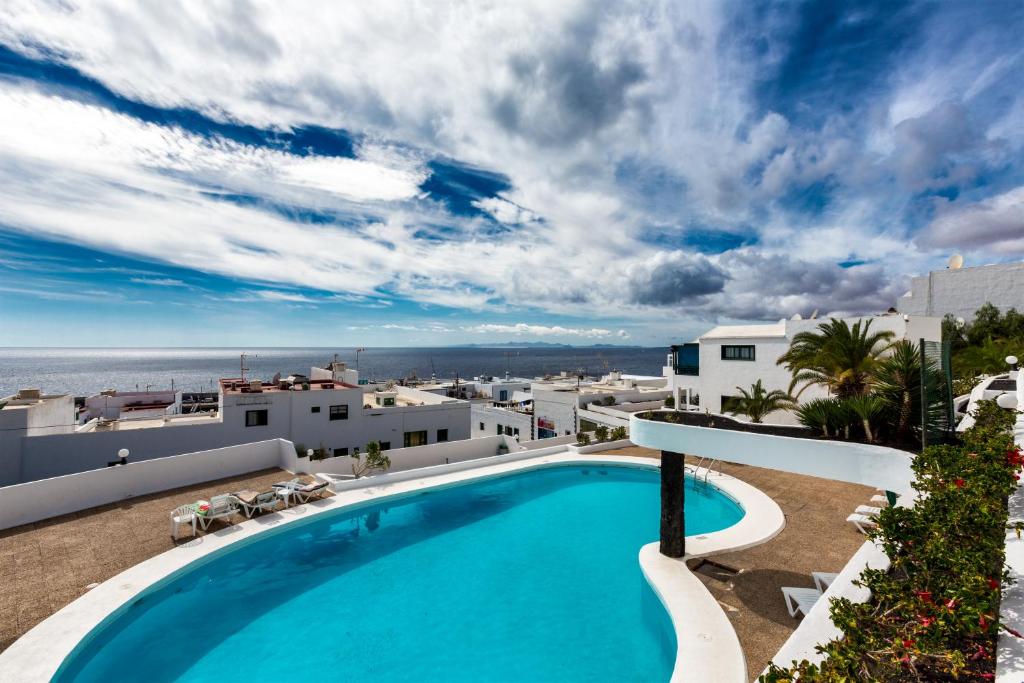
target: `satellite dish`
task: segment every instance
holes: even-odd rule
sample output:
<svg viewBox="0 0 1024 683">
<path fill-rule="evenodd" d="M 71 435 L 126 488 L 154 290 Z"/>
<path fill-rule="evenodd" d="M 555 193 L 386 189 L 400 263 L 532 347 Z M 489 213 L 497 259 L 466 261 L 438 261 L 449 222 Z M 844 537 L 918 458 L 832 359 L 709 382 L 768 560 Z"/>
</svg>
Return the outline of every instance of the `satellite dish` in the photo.
<svg viewBox="0 0 1024 683">
<path fill-rule="evenodd" d="M 792 316 L 791 320 L 798 321 L 803 319 L 801 315 L 802 314 L 797 313 Z"/>
<path fill-rule="evenodd" d="M 280 383 L 281 378 L 281 374 L 282 373 L 278 372 L 274 375 L 272 382 L 275 385 Z"/>
<path fill-rule="evenodd" d="M 950 257 L 948 261 L 948 265 L 949 269 L 956 270 L 962 268 L 964 261 L 963 256 L 959 254 L 955 254 Z"/>
</svg>

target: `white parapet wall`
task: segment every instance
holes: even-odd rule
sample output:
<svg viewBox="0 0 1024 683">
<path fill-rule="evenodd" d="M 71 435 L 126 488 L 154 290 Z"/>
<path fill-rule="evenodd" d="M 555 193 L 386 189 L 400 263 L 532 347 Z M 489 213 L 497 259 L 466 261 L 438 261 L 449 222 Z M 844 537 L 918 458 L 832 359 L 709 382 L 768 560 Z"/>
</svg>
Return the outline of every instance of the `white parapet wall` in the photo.
<svg viewBox="0 0 1024 683">
<path fill-rule="evenodd" d="M 142 495 L 224 478 L 264 469 L 283 466 L 289 457 L 294 459 L 294 445 L 280 438 L 264 441 L 144 461 L 29 482 L 0 488 L 0 529 L 5 529 Z"/>
<path fill-rule="evenodd" d="M 1024 541 L 1013 529 L 1006 533 L 1005 549 L 1007 565 L 1013 584 L 1003 584 L 1000 611 L 1001 624 L 1024 634 Z M 996 678 L 997 683 L 1018 683 L 1024 679 L 1024 639 L 1002 630 L 998 638 Z M 1018 372 L 1016 379 L 1016 403 L 1017 417 L 1014 428 L 1015 443 L 1024 450 L 1024 372 Z M 1009 521 L 1024 521 L 1024 487 L 1019 486 L 1017 490 L 1009 499 Z"/>
<path fill-rule="evenodd" d="M 905 451 L 869 444 L 792 437 L 670 423 L 644 419 L 632 416 L 630 426 L 630 440 L 640 446 L 718 459 L 724 461 L 865 485 L 904 494 L 911 494 L 913 454 Z"/>
<path fill-rule="evenodd" d="M 513 437 L 493 435 L 495 436 L 439 443 L 416 447 L 392 449 L 385 452 L 392 462 L 389 471 L 396 472 L 432 466 L 478 459 L 520 450 L 520 446 Z M 288 468 L 292 471 L 306 473 L 351 474 L 355 458 L 347 455 L 311 461 L 307 457 L 296 458 L 294 467 Z M 365 460 L 364 453 L 359 460 Z"/>
</svg>

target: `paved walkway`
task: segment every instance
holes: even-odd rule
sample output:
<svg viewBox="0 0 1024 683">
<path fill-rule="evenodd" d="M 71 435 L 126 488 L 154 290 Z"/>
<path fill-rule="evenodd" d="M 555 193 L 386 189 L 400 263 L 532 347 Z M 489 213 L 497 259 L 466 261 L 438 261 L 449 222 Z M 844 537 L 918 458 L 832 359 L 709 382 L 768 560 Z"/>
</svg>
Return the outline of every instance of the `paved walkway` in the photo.
<svg viewBox="0 0 1024 683">
<path fill-rule="evenodd" d="M 800 622 L 788 615 L 780 588 L 784 586 L 814 587 L 811 571 L 838 572 L 866 539 L 844 520 L 859 504 L 867 504 L 875 491 L 867 487 L 755 467 L 724 463 L 714 468 L 755 486 L 775 500 L 785 514 L 787 525 L 783 532 L 772 541 L 746 550 L 714 556 L 714 562 L 739 570 L 738 574 L 712 577 L 699 570 L 697 574 L 726 611 L 735 628 L 746 656 L 748 674 L 754 681 Z M 638 446 L 599 453 L 654 457 L 661 457 L 657 451 Z M 703 569 L 712 573 L 715 568 L 705 565 Z"/>
<path fill-rule="evenodd" d="M 169 514 L 178 505 L 202 499 L 210 499 L 213 495 L 247 489 L 259 491 L 269 489 L 272 483 L 292 478 L 290 473 L 276 468 L 135 498 L 6 530 L 0 532 L 0 652 L 38 623 L 85 593 L 90 584 L 104 581 L 132 566 L 174 547 L 170 534 Z M 190 540 L 191 529 L 182 527 L 180 543 Z M 215 521 L 210 528 L 211 532 L 221 528 L 227 522 Z"/>
</svg>

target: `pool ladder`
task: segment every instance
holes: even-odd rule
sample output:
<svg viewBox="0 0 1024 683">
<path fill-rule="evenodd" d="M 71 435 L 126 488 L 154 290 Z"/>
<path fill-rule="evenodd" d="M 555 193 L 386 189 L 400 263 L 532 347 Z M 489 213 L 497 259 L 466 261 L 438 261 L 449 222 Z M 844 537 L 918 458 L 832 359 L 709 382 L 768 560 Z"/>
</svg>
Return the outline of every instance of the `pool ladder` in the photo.
<svg viewBox="0 0 1024 683">
<path fill-rule="evenodd" d="M 692 468 L 687 467 L 683 468 L 692 471 L 695 485 L 701 482 L 706 485 L 708 484 L 708 478 L 712 470 L 713 466 L 719 462 L 717 458 L 713 458 L 701 457 L 696 466 Z M 699 471 L 703 467 L 705 467 L 705 471 L 702 479 Z M 704 465 L 706 461 L 708 465 Z"/>
</svg>

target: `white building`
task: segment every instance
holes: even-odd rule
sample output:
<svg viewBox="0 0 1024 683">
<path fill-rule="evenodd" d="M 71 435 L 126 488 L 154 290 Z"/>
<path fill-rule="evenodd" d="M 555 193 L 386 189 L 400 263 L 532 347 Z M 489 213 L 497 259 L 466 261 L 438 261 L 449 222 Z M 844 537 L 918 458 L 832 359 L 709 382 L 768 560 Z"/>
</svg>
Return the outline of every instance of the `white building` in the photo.
<svg viewBox="0 0 1024 683">
<path fill-rule="evenodd" d="M 499 435 L 507 435 L 522 441 L 528 441 L 534 439 L 533 428 L 533 415 L 530 403 L 524 402 L 519 406 L 508 404 L 500 406 L 486 403 L 473 403 L 471 410 L 472 428 L 472 437 L 476 438 Z"/>
<path fill-rule="evenodd" d="M 145 419 L 92 420 L 76 428 L 73 397 L 39 397 L 38 392 L 22 393 L 0 412 L 0 427 L 11 421 L 0 444 L 0 486 L 105 467 L 123 447 L 130 450 L 129 461 L 145 460 L 281 437 L 310 449 L 322 449 L 329 455 L 349 455 L 357 447 L 364 453 L 369 442 L 380 442 L 384 450 L 470 438 L 470 402 L 399 386 L 380 391 L 344 382 L 345 368 L 335 367 L 327 378 L 315 379 L 299 376 L 268 382 L 221 379 L 217 413 L 190 415 L 162 415 Z M 31 417 L 19 416 L 25 406 L 32 406 Z M 43 423 L 66 425 L 44 431 Z M 315 367 L 310 375 L 319 375 Z"/>
<path fill-rule="evenodd" d="M 74 397 L 68 394 L 58 395 L 44 395 L 37 389 L 23 389 L 16 394 L 0 399 L 0 485 L 22 481 L 21 443 L 25 438 L 73 433 L 76 425 Z"/>
<path fill-rule="evenodd" d="M 719 326 L 702 335 L 694 342 L 672 347 L 664 373 L 677 408 L 722 413 L 722 403 L 739 394 L 737 386 L 749 390 L 756 381 L 761 380 L 766 390 L 788 390 L 792 375 L 776 361 L 789 349 L 793 337 L 801 331 L 814 331 L 824 321 L 819 319 L 801 320 L 797 319 L 764 324 Z M 896 339 L 941 341 L 941 317 L 892 315 L 847 319 L 851 325 L 859 320 L 871 320 L 871 332 L 892 331 Z M 801 401 L 827 396 L 826 389 L 813 384 L 801 394 Z M 789 412 L 779 412 L 769 417 L 771 422 L 795 424 L 795 417 Z"/>
<path fill-rule="evenodd" d="M 86 398 L 80 416 L 80 423 L 95 419 L 112 420 L 149 419 L 181 414 L 182 410 L 182 391 L 162 390 L 137 392 L 120 392 L 114 389 L 108 389 Z"/>
<path fill-rule="evenodd" d="M 639 377 L 613 372 L 596 382 L 587 382 L 564 378 L 548 381 L 534 382 L 531 386 L 533 401 L 535 438 L 540 439 L 574 434 L 580 431 L 580 412 L 592 406 L 609 406 L 622 403 L 649 402 L 663 402 L 672 392 L 666 387 L 666 378 Z"/>
<path fill-rule="evenodd" d="M 951 268 L 931 272 L 927 275 L 913 278 L 910 291 L 898 300 L 897 307 L 900 313 L 916 316 L 936 316 L 942 318 L 947 313 L 970 322 L 976 311 L 987 302 L 1005 312 L 1009 307 L 1024 311 L 1024 262 L 1007 264 L 999 264 L 965 268 Z"/>
</svg>

